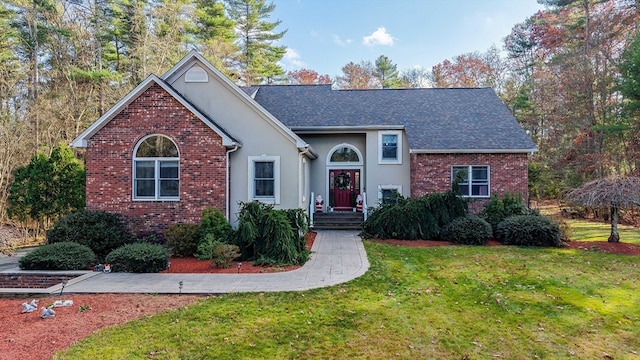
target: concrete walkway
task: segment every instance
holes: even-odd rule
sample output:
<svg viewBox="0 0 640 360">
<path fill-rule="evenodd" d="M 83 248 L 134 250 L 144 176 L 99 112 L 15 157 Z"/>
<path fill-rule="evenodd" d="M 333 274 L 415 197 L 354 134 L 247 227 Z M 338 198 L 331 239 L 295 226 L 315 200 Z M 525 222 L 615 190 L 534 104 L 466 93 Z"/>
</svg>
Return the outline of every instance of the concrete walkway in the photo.
<svg viewBox="0 0 640 360">
<path fill-rule="evenodd" d="M 178 293 L 191 294 L 215 294 L 239 292 L 259 292 L 298 291 L 340 284 L 363 275 L 370 266 L 361 240 L 354 231 L 321 230 L 317 232 L 310 259 L 304 266 L 296 270 L 278 273 L 241 274 L 142 274 L 120 273 L 102 273 L 90 272 L 69 281 L 64 288 L 63 293 L 143 293 L 174 294 Z M 21 293 L 60 294 L 62 284 L 45 289 L 0 289 L 0 294 Z"/>
</svg>

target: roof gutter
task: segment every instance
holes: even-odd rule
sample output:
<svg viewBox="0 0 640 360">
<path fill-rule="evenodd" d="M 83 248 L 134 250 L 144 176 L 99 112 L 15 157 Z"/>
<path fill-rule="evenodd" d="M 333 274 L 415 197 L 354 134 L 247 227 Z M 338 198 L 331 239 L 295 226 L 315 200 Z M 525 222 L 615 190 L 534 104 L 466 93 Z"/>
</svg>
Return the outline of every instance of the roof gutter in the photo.
<svg viewBox="0 0 640 360">
<path fill-rule="evenodd" d="M 319 155 L 314 151 L 313 150 L 309 144 L 305 144 L 304 146 L 298 147 L 301 156 L 306 156 L 313 160 L 317 159 Z"/>
<path fill-rule="evenodd" d="M 357 131 L 359 132 L 369 130 L 402 130 L 406 129 L 404 125 L 365 125 L 361 126 L 295 126 L 291 127 L 291 130 L 297 133 L 316 133 L 320 132 L 329 133 L 343 133 L 347 131 Z"/>
</svg>

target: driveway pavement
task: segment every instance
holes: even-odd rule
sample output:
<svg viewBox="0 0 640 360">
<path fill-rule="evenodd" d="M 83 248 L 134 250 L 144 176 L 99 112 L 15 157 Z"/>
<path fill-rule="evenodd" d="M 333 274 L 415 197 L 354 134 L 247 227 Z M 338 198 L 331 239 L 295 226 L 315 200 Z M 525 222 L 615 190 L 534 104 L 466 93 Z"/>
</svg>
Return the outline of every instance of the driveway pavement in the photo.
<svg viewBox="0 0 640 360">
<path fill-rule="evenodd" d="M 310 260 L 302 267 L 292 271 L 276 273 L 241 274 L 145 274 L 85 272 L 80 276 L 69 281 L 64 288 L 64 293 L 147 293 L 170 294 L 182 293 L 189 294 L 213 294 L 245 292 L 299 291 L 345 283 L 362 275 L 369 269 L 369 264 L 362 241 L 355 231 L 319 230 L 315 239 Z M 60 294 L 62 283 L 46 289 L 0 289 L 0 294 L 35 294 Z M 14 270 L 0 270 L 0 276 L 3 272 L 19 273 Z"/>
<path fill-rule="evenodd" d="M 23 256 L 35 248 L 27 248 L 25 249 L 16 250 L 14 256 L 9 256 L 0 254 L 0 273 L 5 272 L 4 271 L 18 268 L 18 259 Z"/>
</svg>

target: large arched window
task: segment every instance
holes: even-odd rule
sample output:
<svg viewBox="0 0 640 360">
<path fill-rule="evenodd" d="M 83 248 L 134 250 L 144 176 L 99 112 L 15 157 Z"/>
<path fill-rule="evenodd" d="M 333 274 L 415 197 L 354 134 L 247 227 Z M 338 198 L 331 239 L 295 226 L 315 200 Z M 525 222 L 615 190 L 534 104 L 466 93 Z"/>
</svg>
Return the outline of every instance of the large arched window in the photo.
<svg viewBox="0 0 640 360">
<path fill-rule="evenodd" d="M 172 140 L 162 135 L 151 135 L 141 140 L 136 147 L 134 151 L 133 166 L 134 175 L 133 186 L 133 195 L 134 199 L 143 200 L 175 200 L 179 199 L 179 157 L 178 148 Z"/>
<path fill-rule="evenodd" d="M 331 164 L 338 165 L 347 163 L 356 164 L 362 164 L 362 157 L 359 151 L 352 145 L 344 143 L 334 147 L 329 153 L 327 160 L 327 164 Z"/>
</svg>

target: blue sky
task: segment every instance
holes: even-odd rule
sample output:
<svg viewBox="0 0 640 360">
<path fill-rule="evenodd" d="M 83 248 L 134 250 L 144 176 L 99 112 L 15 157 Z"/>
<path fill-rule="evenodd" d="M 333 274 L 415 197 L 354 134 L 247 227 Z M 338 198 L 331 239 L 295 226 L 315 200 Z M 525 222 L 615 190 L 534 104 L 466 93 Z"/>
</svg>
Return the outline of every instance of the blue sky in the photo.
<svg viewBox="0 0 640 360">
<path fill-rule="evenodd" d="M 312 69 L 321 74 L 329 74 L 332 79 L 341 74 L 341 68 L 350 61 L 357 63 L 363 60 L 374 61 L 379 55 L 386 55 L 402 70 L 418 66 L 431 70 L 432 66 L 458 55 L 476 51 L 485 52 L 493 43 L 502 49 L 502 39 L 509 34 L 514 25 L 523 21 L 544 7 L 533 0 L 273 0 L 276 7 L 269 20 L 282 20 L 277 30 L 289 29 L 280 43 L 288 47 L 287 54 L 281 63 L 286 71 L 304 68 Z"/>
</svg>

